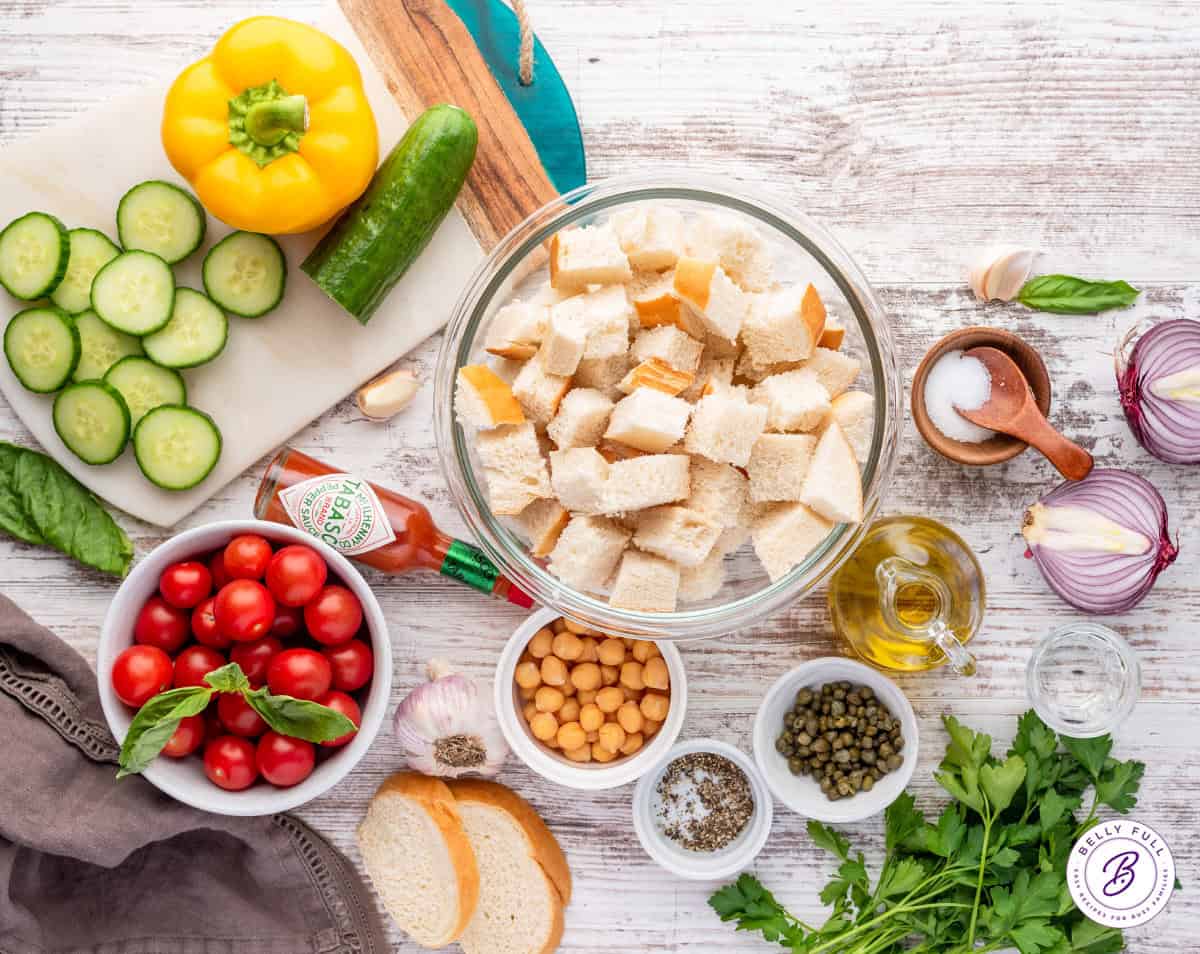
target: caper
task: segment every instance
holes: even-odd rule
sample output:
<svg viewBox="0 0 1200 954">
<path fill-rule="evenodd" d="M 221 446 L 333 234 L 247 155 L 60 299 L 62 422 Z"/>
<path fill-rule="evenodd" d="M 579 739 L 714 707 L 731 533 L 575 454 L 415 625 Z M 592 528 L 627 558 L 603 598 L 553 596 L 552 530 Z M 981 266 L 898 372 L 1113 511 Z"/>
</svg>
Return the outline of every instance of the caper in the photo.
<svg viewBox="0 0 1200 954">
<path fill-rule="evenodd" d="M 789 759 L 788 763 L 789 769 L 793 775 L 800 775 L 803 769 L 803 762 L 798 758 L 793 757 Z"/>
<path fill-rule="evenodd" d="M 885 759 L 893 754 L 894 748 L 890 741 L 883 741 L 878 747 L 878 754 Z"/>
<path fill-rule="evenodd" d="M 842 748 L 835 752 L 833 756 L 834 761 L 840 764 L 845 764 L 849 762 L 851 757 L 848 749 Z"/>
<path fill-rule="evenodd" d="M 811 754 L 811 748 L 806 745 L 797 745 L 794 750 L 796 756 L 803 758 L 808 758 Z"/>
<path fill-rule="evenodd" d="M 867 775 L 862 779 L 861 786 L 861 791 L 868 792 L 872 790 L 875 784 L 875 778 L 871 775 Z"/>
<path fill-rule="evenodd" d="M 795 741 L 799 744 L 805 746 L 811 745 L 813 741 L 812 735 L 806 731 L 802 730 L 795 735 Z"/>
<path fill-rule="evenodd" d="M 813 752 L 820 754 L 829 752 L 831 748 L 829 740 L 824 737 L 822 737 L 815 740 L 812 745 Z"/>
<path fill-rule="evenodd" d="M 805 732 L 811 736 L 816 736 L 820 729 L 819 723 L 817 719 L 810 715 L 805 723 Z"/>
<path fill-rule="evenodd" d="M 897 754 L 895 754 L 887 758 L 887 765 L 890 771 L 893 771 L 899 768 L 902 764 L 902 757 Z"/>
<path fill-rule="evenodd" d="M 789 743 L 783 734 L 776 738 L 775 748 L 778 752 L 783 753 L 789 748 Z"/>
<path fill-rule="evenodd" d="M 877 758 L 876 753 L 870 749 L 864 749 L 860 756 L 860 761 L 869 766 L 874 764 Z"/>
<path fill-rule="evenodd" d="M 830 713 L 834 716 L 841 716 L 845 714 L 846 710 L 846 706 L 844 702 L 840 700 L 835 700 L 830 707 Z"/>
</svg>

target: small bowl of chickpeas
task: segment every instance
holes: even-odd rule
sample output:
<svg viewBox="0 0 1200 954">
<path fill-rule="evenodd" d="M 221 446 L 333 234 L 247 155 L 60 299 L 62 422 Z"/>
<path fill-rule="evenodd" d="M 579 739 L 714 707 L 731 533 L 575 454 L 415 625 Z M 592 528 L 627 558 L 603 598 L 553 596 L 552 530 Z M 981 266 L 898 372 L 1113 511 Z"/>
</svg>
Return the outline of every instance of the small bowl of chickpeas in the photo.
<svg viewBox="0 0 1200 954">
<path fill-rule="evenodd" d="M 686 705 L 686 683 L 680 654 L 673 644 L 608 635 L 545 609 L 533 614 L 511 637 L 497 666 L 495 699 L 500 725 L 510 746 L 527 765 L 547 779 L 572 788 L 590 790 L 613 788 L 633 781 L 653 767 L 674 744 L 682 727 Z"/>
</svg>

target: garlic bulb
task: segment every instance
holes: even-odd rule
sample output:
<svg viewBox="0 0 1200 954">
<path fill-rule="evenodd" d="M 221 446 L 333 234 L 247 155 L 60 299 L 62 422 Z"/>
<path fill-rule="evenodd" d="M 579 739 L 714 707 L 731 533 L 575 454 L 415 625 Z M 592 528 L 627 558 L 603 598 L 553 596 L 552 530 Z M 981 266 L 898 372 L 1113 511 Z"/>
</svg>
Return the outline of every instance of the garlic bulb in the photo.
<svg viewBox="0 0 1200 954">
<path fill-rule="evenodd" d="M 398 707 L 394 717 L 394 731 L 406 753 L 409 767 L 428 775 L 450 777 L 473 773 L 488 776 L 495 775 L 509 753 L 509 748 L 499 727 L 489 694 L 469 678 L 452 672 L 443 660 L 431 660 L 427 668 L 429 681 L 411 691 Z"/>
<path fill-rule="evenodd" d="M 374 379 L 361 387 L 356 396 L 356 402 L 361 412 L 371 420 L 380 421 L 386 420 L 397 414 L 409 404 L 419 389 L 420 383 L 411 370 L 403 369 L 387 373 Z"/>
<path fill-rule="evenodd" d="M 1015 298 L 1028 279 L 1036 252 L 1032 249 L 1014 246 L 996 246 L 983 253 L 969 272 L 968 278 L 970 286 L 977 298 L 984 301 L 993 300 L 1010 301 Z"/>
</svg>

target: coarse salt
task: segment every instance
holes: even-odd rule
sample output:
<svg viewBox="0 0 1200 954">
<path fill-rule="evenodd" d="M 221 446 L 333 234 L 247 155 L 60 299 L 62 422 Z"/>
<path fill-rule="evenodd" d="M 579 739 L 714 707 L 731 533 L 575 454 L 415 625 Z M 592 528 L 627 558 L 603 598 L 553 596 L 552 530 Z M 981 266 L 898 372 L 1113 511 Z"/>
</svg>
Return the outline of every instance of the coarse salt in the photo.
<svg viewBox="0 0 1200 954">
<path fill-rule="evenodd" d="M 981 443 L 996 435 L 994 431 L 974 424 L 958 413 L 958 409 L 969 411 L 982 407 L 989 399 L 991 392 L 991 377 L 985 365 L 976 358 L 968 356 L 961 350 L 952 350 L 940 357 L 929 370 L 924 387 L 924 400 L 928 416 L 939 432 L 952 439 L 968 443 Z"/>
</svg>

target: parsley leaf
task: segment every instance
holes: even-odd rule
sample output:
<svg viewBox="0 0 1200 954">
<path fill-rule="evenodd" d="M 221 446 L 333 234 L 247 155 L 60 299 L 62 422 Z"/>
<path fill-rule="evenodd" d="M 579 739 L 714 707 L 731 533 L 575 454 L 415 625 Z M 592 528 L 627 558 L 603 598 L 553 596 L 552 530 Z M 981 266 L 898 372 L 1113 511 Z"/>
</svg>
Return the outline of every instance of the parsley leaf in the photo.
<svg viewBox="0 0 1200 954">
<path fill-rule="evenodd" d="M 793 947 L 803 942 L 804 930 L 752 874 L 743 873 L 736 882 L 714 893 L 708 902 L 723 922 L 737 921 L 737 930 L 759 931 L 768 942 L 776 942 L 786 947 Z"/>
<path fill-rule="evenodd" d="M 980 779 L 984 792 L 989 800 L 992 812 L 997 814 L 1005 810 L 1010 805 L 1015 794 L 1025 780 L 1025 762 L 1018 754 L 1007 757 L 1005 762 L 999 765 L 985 764 L 980 768 Z"/>
<path fill-rule="evenodd" d="M 1050 789 L 1042 797 L 1038 808 L 1040 828 L 1043 833 L 1049 832 L 1069 813 L 1079 809 L 1081 802 L 1080 796 L 1065 796 L 1060 794 L 1054 789 Z"/>
<path fill-rule="evenodd" d="M 1119 762 L 1109 759 L 1095 784 L 1098 801 L 1123 814 L 1137 805 L 1136 793 L 1145 770 L 1144 763 L 1136 761 Z"/>
<path fill-rule="evenodd" d="M 1097 779 L 1102 771 L 1111 751 L 1112 741 L 1110 737 L 1106 735 L 1088 739 L 1081 739 L 1063 736 L 1062 741 L 1064 746 L 1083 766 L 1093 781 Z"/>
<path fill-rule="evenodd" d="M 849 842 L 837 832 L 816 820 L 810 820 L 807 825 L 807 830 L 814 843 L 842 860 L 846 860 L 849 856 Z"/>
</svg>

